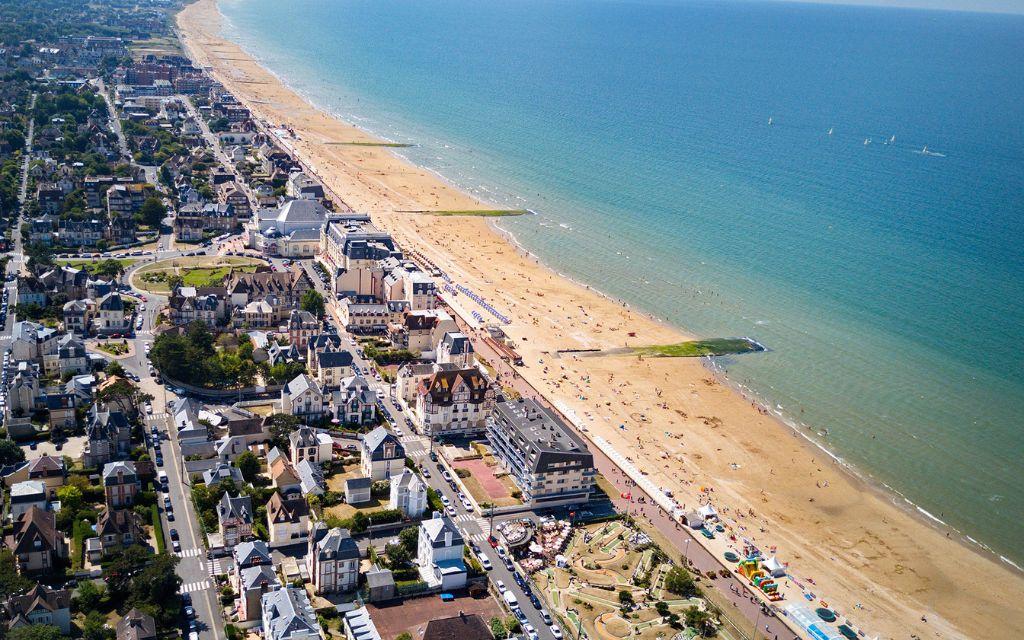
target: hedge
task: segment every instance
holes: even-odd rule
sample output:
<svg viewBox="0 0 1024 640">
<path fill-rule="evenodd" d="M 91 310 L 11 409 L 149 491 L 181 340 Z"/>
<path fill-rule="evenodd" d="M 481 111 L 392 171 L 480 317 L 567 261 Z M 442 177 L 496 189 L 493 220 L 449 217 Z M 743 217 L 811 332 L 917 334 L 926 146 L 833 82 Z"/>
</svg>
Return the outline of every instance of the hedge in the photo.
<svg viewBox="0 0 1024 640">
<path fill-rule="evenodd" d="M 150 509 L 151 511 L 151 520 L 154 532 L 154 536 L 156 540 L 157 549 L 157 553 L 165 553 L 165 542 L 158 508 L 156 504 L 153 504 Z"/>
</svg>

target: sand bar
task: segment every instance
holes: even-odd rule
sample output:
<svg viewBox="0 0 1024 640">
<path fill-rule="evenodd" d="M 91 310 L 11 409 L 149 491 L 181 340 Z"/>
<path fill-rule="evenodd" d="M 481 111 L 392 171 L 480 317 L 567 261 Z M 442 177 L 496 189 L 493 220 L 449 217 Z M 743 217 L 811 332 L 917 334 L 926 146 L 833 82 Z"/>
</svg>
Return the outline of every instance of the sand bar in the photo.
<svg viewBox="0 0 1024 640">
<path fill-rule="evenodd" d="M 276 126 L 285 124 L 296 133 L 291 146 L 349 208 L 369 212 L 406 247 L 427 256 L 458 282 L 485 297 L 514 322 L 506 328 L 526 361 L 521 373 L 559 407 L 579 417 L 592 435 L 599 435 L 650 473 L 650 480 L 674 491 L 679 502 L 692 506 L 704 495 L 746 527 L 745 534 L 764 546 L 773 545 L 799 578 L 814 580 L 814 591 L 873 635 L 896 638 L 1015 637 L 1024 632 L 1024 577 L 994 559 L 972 550 L 894 503 L 892 498 L 864 484 L 732 390 L 716 381 L 696 359 L 578 358 L 553 356 L 558 349 L 622 347 L 626 344 L 662 344 L 687 338 L 681 332 L 634 312 L 556 274 L 518 250 L 482 218 L 440 217 L 401 211 L 491 209 L 428 171 L 408 164 L 386 148 L 336 143 L 374 141 L 371 136 L 312 107 L 220 34 L 221 19 L 214 0 L 198 0 L 177 17 L 186 49 L 259 117 Z"/>
</svg>

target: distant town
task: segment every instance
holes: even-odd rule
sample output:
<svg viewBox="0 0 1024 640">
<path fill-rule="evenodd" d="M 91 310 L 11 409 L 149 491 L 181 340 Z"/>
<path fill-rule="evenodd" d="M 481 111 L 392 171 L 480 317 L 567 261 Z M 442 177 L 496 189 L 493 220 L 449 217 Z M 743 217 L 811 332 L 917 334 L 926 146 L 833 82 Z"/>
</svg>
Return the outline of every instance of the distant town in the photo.
<svg viewBox="0 0 1024 640">
<path fill-rule="evenodd" d="M 0 560 L 0 612 L 6 637 L 17 640 L 81 637 L 91 640 L 216 639 L 473 640 L 595 638 L 745 637 L 702 586 L 720 572 L 695 569 L 662 534 L 630 516 L 630 481 L 608 460 L 609 478 L 586 442 L 549 404 L 517 387 L 514 372 L 520 360 L 500 312 L 468 314 L 455 302 L 464 292 L 425 257 L 404 249 L 365 212 L 351 211 L 288 149 L 289 132 L 257 120 L 233 95 L 183 54 L 172 27 L 175 3 L 146 0 L 91 4 L 49 0 L 0 8 L 0 208 L 5 282 L 0 309 L 2 364 L 0 466 L 4 536 Z M 717 516 L 711 507 L 686 514 L 683 527 L 714 536 Z M 757 563 L 757 587 L 768 602 L 783 566 Z"/>
</svg>

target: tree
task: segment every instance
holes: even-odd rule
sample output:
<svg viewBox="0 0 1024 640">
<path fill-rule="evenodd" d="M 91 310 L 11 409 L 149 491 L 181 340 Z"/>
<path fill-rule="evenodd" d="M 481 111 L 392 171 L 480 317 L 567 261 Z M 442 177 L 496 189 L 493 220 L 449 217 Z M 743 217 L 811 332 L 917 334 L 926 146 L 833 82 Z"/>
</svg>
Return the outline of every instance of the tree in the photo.
<svg viewBox="0 0 1024 640">
<path fill-rule="evenodd" d="M 113 376 L 124 377 L 126 372 L 121 363 L 117 361 L 112 360 L 107 363 L 104 370 L 109 376 Z"/>
<path fill-rule="evenodd" d="M 30 588 L 34 583 L 20 575 L 17 571 L 15 558 L 12 552 L 8 549 L 0 550 L 0 599 L 6 600 L 8 596 L 20 593 Z"/>
<path fill-rule="evenodd" d="M 76 610 L 82 612 L 88 612 L 96 609 L 101 605 L 105 589 L 89 579 L 79 585 L 75 601 Z"/>
<path fill-rule="evenodd" d="M 71 512 L 76 512 L 82 507 L 84 495 L 81 489 L 75 486 L 69 485 L 57 488 L 56 495 L 60 502 L 62 511 L 66 509 Z"/>
<path fill-rule="evenodd" d="M 402 632 L 395 637 L 395 640 L 412 640 L 412 635 L 408 632 Z"/>
<path fill-rule="evenodd" d="M 168 277 L 167 282 L 168 287 L 169 291 L 173 292 L 184 285 L 184 278 L 177 274 L 173 274 Z"/>
<path fill-rule="evenodd" d="M 137 215 L 137 219 L 141 223 L 149 226 L 155 228 L 159 227 L 167 212 L 165 206 L 159 198 L 155 197 L 149 197 L 142 205 Z"/>
<path fill-rule="evenodd" d="M 389 560 L 390 568 L 394 570 L 406 568 L 409 564 L 412 557 L 409 551 L 401 544 L 387 544 L 385 548 L 385 552 Z"/>
<path fill-rule="evenodd" d="M 321 294 L 314 289 L 309 289 L 303 296 L 300 303 L 301 309 L 307 311 L 315 316 L 319 319 L 323 317 L 325 309 L 325 303 Z"/>
<path fill-rule="evenodd" d="M 419 531 L 418 527 L 407 527 L 400 532 L 398 537 L 401 545 L 411 554 L 415 552 L 417 548 Z"/>
<path fill-rule="evenodd" d="M 62 640 L 63 635 L 58 627 L 52 625 L 42 624 L 31 624 L 17 627 L 7 633 L 8 640 Z"/>
<path fill-rule="evenodd" d="M 623 589 L 618 592 L 618 599 L 622 607 L 627 607 L 631 606 L 635 603 L 633 597 L 632 592 L 626 589 Z"/>
<path fill-rule="evenodd" d="M 289 437 L 290 433 L 298 428 L 303 423 L 298 417 L 286 414 L 274 414 L 267 420 L 272 444 L 282 450 L 288 449 L 289 443 Z"/>
<path fill-rule="evenodd" d="M 260 471 L 260 463 L 257 457 L 250 451 L 245 451 L 236 459 L 235 464 L 237 466 L 246 482 L 251 483 Z"/>
<path fill-rule="evenodd" d="M 6 438 L 0 441 L 0 465 L 8 465 L 20 463 L 25 460 L 25 453 L 11 440 Z"/>
<path fill-rule="evenodd" d="M 512 634 L 519 633 L 522 628 L 520 623 L 518 619 L 514 616 L 510 616 L 506 618 L 506 619 L 504 624 L 509 633 Z"/>
<path fill-rule="evenodd" d="M 116 601 L 122 601 L 130 594 L 133 577 L 151 556 L 148 550 L 140 545 L 132 545 L 123 550 L 121 554 L 114 556 L 113 560 L 108 564 L 104 577 L 106 581 L 112 598 Z"/>
<path fill-rule="evenodd" d="M 86 617 L 82 629 L 82 640 L 114 640 L 116 633 L 114 629 L 106 625 L 106 617 L 100 612 L 96 610 L 91 610 Z"/>
<path fill-rule="evenodd" d="M 691 606 L 685 610 L 685 620 L 687 626 L 696 630 L 703 636 L 711 635 L 714 629 L 709 613 L 695 606 Z"/>
<path fill-rule="evenodd" d="M 492 617 L 489 622 L 490 629 L 492 634 L 496 640 L 504 640 L 508 637 L 508 632 L 503 621 L 498 617 Z"/>
<path fill-rule="evenodd" d="M 673 567 L 666 575 L 664 583 L 664 588 L 673 593 L 686 598 L 690 598 L 699 595 L 700 590 L 689 573 L 684 569 L 680 567 Z"/>
</svg>

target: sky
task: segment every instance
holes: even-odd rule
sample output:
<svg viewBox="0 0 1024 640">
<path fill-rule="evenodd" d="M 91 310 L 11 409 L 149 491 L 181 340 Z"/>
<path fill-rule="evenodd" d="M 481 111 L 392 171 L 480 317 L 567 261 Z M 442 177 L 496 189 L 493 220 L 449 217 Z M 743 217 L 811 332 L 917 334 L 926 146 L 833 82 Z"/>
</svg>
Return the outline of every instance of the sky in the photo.
<svg viewBox="0 0 1024 640">
<path fill-rule="evenodd" d="M 1024 14 L 1024 0 L 790 0 L 788 1 L 806 2 L 818 4 L 841 4 L 875 6 L 905 7 L 912 8 L 947 10 L 1001 13 Z"/>
</svg>

